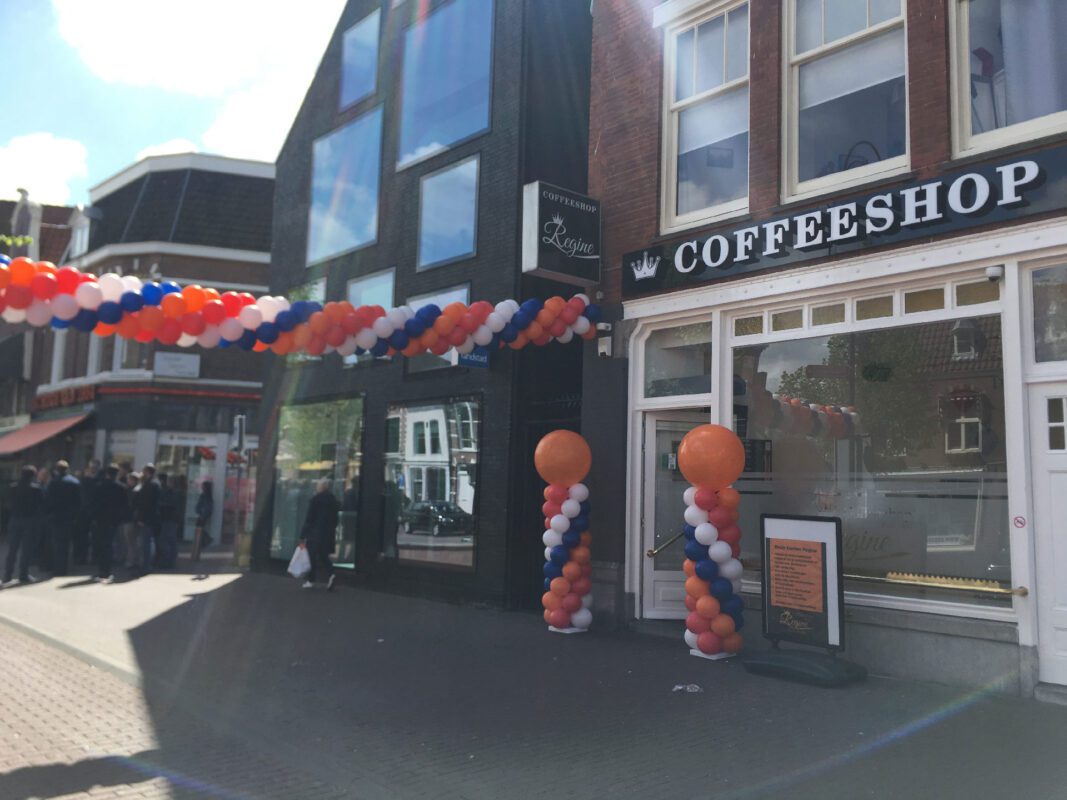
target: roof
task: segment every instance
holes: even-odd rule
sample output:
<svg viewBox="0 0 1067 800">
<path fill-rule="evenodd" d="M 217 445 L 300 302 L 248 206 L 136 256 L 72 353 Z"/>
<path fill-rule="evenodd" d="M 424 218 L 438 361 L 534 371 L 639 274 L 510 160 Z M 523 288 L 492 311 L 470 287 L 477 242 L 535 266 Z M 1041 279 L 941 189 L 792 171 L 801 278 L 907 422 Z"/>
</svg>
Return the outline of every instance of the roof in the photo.
<svg viewBox="0 0 1067 800">
<path fill-rule="evenodd" d="M 271 179 L 275 178 L 275 168 L 273 163 L 248 160 L 201 153 L 185 153 L 154 156 L 149 156 L 138 161 L 90 188 L 90 199 L 94 204 L 100 199 L 110 195 L 127 184 L 135 182 L 148 173 L 195 169 L 219 173 Z"/>
</svg>

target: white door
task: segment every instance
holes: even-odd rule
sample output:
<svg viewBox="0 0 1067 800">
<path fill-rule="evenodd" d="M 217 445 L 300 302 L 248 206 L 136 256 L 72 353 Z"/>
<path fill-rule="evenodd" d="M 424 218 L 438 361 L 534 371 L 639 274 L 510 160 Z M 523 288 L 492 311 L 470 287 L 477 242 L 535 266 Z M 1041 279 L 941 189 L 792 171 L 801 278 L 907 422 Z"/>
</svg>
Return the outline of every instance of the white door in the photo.
<svg viewBox="0 0 1067 800">
<path fill-rule="evenodd" d="M 1036 540 L 1040 675 L 1041 682 L 1067 684 L 1067 382 L 1030 386 L 1030 405 L 1034 530 Z"/>
<path fill-rule="evenodd" d="M 683 514 L 685 509 L 682 496 L 689 485 L 677 468 L 677 450 L 682 439 L 690 430 L 709 421 L 708 413 L 688 411 L 652 412 L 645 415 L 644 467 L 643 536 L 643 553 L 660 548 L 654 557 L 643 557 L 641 615 L 646 618 L 674 619 L 686 617 L 683 563 L 685 539 L 680 535 L 684 524 Z"/>
</svg>

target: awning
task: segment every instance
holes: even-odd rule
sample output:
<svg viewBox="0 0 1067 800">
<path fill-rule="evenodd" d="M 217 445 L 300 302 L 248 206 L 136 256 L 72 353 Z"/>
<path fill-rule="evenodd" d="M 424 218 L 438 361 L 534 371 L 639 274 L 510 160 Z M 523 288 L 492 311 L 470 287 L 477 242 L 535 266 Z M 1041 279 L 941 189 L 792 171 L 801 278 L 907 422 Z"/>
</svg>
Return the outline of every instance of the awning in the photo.
<svg viewBox="0 0 1067 800">
<path fill-rule="evenodd" d="M 59 419 L 33 422 L 0 438 L 0 457 L 15 454 L 41 443 L 77 425 L 88 417 L 88 413 Z"/>
</svg>

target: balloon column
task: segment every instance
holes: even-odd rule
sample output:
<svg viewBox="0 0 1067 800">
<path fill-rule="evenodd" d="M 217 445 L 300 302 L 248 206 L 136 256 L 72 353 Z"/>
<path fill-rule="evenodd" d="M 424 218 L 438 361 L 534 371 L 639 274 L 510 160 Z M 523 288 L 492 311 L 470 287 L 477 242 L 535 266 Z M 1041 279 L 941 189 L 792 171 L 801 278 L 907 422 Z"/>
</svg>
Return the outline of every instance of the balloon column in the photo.
<svg viewBox="0 0 1067 800">
<path fill-rule="evenodd" d="M 544 584 L 545 592 L 542 599 L 545 619 L 552 631 L 569 633 L 587 630 L 592 622 L 591 567 L 588 488 L 582 482 L 591 467 L 591 451 L 585 440 L 573 431 L 556 430 L 543 437 L 535 451 L 535 466 L 540 476 L 549 484 L 544 491 L 545 502 L 542 508 L 546 530 L 542 536 L 545 547 Z"/>
<path fill-rule="evenodd" d="M 462 303 L 452 303 L 442 309 L 432 303 L 414 310 L 406 305 L 388 310 L 378 305 L 356 307 L 345 301 L 324 303 L 241 293 L 170 282 L 143 282 L 135 276 L 106 273 L 98 276 L 70 267 L 0 255 L 0 316 L 8 322 L 52 327 L 185 347 L 197 344 L 204 348 L 236 346 L 244 350 L 269 350 L 279 355 L 302 352 L 315 356 L 334 351 L 343 356 L 368 352 L 376 356 L 404 355 L 410 357 L 426 352 L 441 356 L 454 347 L 462 355 L 479 347 L 520 349 L 528 344 L 544 345 L 554 340 L 565 344 L 575 337 L 594 338 L 601 310 L 583 294 L 539 300 Z"/>
<path fill-rule="evenodd" d="M 743 603 L 739 595 L 743 568 L 739 559 L 741 533 L 737 525 L 740 494 L 730 486 L 742 473 L 745 460 L 744 448 L 739 438 L 729 429 L 716 425 L 704 425 L 691 430 L 683 439 L 678 450 L 678 464 L 684 476 L 692 485 L 684 491 L 685 513 L 685 539 L 686 606 L 689 611 L 684 638 L 693 653 L 711 657 L 721 657 L 739 652 L 743 643 L 739 632 L 743 625 Z"/>
</svg>

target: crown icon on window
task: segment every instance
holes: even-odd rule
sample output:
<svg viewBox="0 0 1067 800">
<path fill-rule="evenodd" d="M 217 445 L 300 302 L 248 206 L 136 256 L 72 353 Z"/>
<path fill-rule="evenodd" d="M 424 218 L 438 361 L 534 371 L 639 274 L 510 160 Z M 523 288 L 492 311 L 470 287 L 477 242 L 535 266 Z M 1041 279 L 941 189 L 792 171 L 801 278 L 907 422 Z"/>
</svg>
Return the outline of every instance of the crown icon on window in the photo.
<svg viewBox="0 0 1067 800">
<path fill-rule="evenodd" d="M 650 258 L 646 250 L 642 259 L 631 261 L 630 268 L 632 269 L 635 280 L 641 280 L 649 278 L 655 278 L 656 276 L 661 257 Z"/>
<path fill-rule="evenodd" d="M 560 226 L 563 224 L 564 220 L 561 214 L 555 213 L 552 218 L 552 221 L 555 225 Z"/>
</svg>

